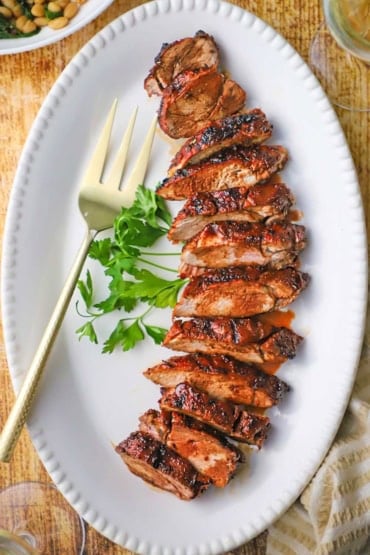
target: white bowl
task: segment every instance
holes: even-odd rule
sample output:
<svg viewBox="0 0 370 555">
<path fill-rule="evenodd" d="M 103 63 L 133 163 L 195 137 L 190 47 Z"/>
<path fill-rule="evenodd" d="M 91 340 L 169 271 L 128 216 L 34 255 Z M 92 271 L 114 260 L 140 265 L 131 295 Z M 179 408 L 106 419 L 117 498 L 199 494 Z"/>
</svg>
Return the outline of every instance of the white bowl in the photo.
<svg viewBox="0 0 370 555">
<path fill-rule="evenodd" d="M 103 12 L 114 0 L 88 0 L 80 9 L 78 13 L 70 22 L 67 26 L 59 30 L 55 30 L 45 27 L 37 34 L 29 37 L 9 39 L 0 39 L 0 54 L 12 54 L 36 49 L 56 42 L 66 37 L 85 26 Z"/>
</svg>

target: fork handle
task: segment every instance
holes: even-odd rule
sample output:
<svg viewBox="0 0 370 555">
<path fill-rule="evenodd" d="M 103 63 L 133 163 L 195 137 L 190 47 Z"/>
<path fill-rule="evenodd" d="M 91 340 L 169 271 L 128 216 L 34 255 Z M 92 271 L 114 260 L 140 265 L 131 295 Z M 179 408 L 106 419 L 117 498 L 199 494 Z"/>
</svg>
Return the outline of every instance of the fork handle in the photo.
<svg viewBox="0 0 370 555">
<path fill-rule="evenodd" d="M 97 232 L 88 230 L 57 302 L 26 375 L 12 409 L 11 410 L 0 436 L 0 461 L 5 462 L 9 462 L 17 442 L 30 410 L 44 367 L 53 344 L 60 328 L 78 279 L 87 256 L 89 247 Z"/>
</svg>

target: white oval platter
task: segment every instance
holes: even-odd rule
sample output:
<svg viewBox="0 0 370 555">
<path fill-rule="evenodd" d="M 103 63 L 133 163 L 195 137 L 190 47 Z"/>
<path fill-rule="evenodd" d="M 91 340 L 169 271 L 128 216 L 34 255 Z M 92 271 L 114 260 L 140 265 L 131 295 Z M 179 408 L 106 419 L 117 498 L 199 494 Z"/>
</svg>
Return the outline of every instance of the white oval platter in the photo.
<svg viewBox="0 0 370 555">
<path fill-rule="evenodd" d="M 190 555 L 225 552 L 249 540 L 271 524 L 294 501 L 316 471 L 335 435 L 350 395 L 360 351 L 364 322 L 367 275 L 366 238 L 361 198 L 351 156 L 335 114 L 313 75 L 291 46 L 269 26 L 251 14 L 231 5 L 213 0 L 167 0 L 145 4 L 117 19 L 91 40 L 64 70 L 45 100 L 26 142 L 14 183 L 6 225 L 2 274 L 3 311 L 6 347 L 14 386 L 18 388 L 81 240 L 84 231 L 77 207 L 78 183 L 114 96 L 120 101 L 113 141 L 116 146 L 134 104 L 140 107 L 133 148 L 135 152 L 158 106 L 158 99 L 148 99 L 142 83 L 162 43 L 189 36 L 202 29 L 213 35 L 221 48 L 224 65 L 248 93 L 248 107 L 260 106 L 274 125 L 273 142 L 286 145 L 291 159 L 281 175 L 294 193 L 309 233 L 309 245 L 302 258 L 302 269 L 311 273 L 312 283 L 291 308 L 295 311 L 294 330 L 306 338 L 296 358 L 283 366 L 278 374 L 292 386 L 292 392 L 279 408 L 270 411 L 274 430 L 262 451 L 254 455 L 225 490 L 213 490 L 191 502 L 182 502 L 172 495 L 155 490 L 129 473 L 112 447 L 137 428 L 138 416 L 149 408 L 156 408 L 160 390 L 143 377 L 142 370 L 173 353 L 146 340 L 131 352 L 100 355 L 100 348 L 85 341 L 78 342 L 74 330 L 82 324 L 72 304 L 48 363 L 42 386 L 29 422 L 30 434 L 41 458 L 56 485 L 84 519 L 112 541 L 138 553 Z M 174 148 L 158 132 L 146 184 L 153 187 L 164 176 Z M 170 312 L 155 315 L 156 321 L 170 325 Z M 113 320 L 103 323 L 99 333 L 109 333 Z"/>
<path fill-rule="evenodd" d="M 71 21 L 68 25 L 59 30 L 55 30 L 45 27 L 38 34 L 27 37 L 5 39 L 0 39 L 0 54 L 13 54 L 32 50 L 55 43 L 72 34 L 89 23 L 97 17 L 111 4 L 113 0 L 88 0 L 81 8 L 78 13 Z"/>
</svg>

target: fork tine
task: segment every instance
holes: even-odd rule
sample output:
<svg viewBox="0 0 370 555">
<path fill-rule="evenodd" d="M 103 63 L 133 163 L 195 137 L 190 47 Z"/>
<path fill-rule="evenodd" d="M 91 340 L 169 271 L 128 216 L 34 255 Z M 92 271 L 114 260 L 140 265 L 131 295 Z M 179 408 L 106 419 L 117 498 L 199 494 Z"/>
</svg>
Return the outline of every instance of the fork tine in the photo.
<svg viewBox="0 0 370 555">
<path fill-rule="evenodd" d="M 84 182 L 96 183 L 100 181 L 100 180 L 104 165 L 108 148 L 111 132 L 115 114 L 117 105 L 117 99 L 115 99 L 110 110 L 102 131 L 94 151 L 84 175 Z"/>
<path fill-rule="evenodd" d="M 143 184 L 150 156 L 153 141 L 157 125 L 157 116 L 153 120 L 145 138 L 143 145 L 129 177 L 128 178 L 124 187 L 125 201 L 125 206 L 130 206 L 134 200 L 136 191 L 138 185 Z"/>
<path fill-rule="evenodd" d="M 118 189 L 119 187 L 125 165 L 128 151 L 134 127 L 138 109 L 136 106 L 131 116 L 116 157 L 113 163 L 111 172 L 104 184 L 105 186 Z"/>
</svg>

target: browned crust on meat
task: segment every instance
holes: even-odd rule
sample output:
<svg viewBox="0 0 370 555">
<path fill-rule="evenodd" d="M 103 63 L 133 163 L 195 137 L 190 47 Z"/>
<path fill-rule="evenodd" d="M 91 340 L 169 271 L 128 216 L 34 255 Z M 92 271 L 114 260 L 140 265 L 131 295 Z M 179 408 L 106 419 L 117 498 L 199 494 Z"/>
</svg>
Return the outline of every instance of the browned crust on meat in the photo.
<svg viewBox="0 0 370 555">
<path fill-rule="evenodd" d="M 201 130 L 193 137 L 187 140 L 177 153 L 171 162 L 168 173 L 168 175 L 172 175 L 176 171 L 183 168 L 189 164 L 194 164 L 228 147 L 238 144 L 250 145 L 259 144 L 270 137 L 272 133 L 272 126 L 268 121 L 264 113 L 260 109 L 256 108 L 245 113 L 227 117 L 215 122 Z"/>
<path fill-rule="evenodd" d="M 264 266 L 277 269 L 292 265 L 306 245 L 305 227 L 282 220 L 272 222 L 267 224 L 260 222 L 253 223 L 249 222 L 228 221 L 209 223 L 182 248 L 181 263 L 208 268 L 224 268 L 232 266 Z"/>
<path fill-rule="evenodd" d="M 189 198 L 174 220 L 167 236 L 172 242 L 185 241 L 190 239 L 208 223 L 227 220 L 238 221 L 260 221 L 266 219 L 276 219 L 286 217 L 294 201 L 294 197 L 284 183 L 269 183 L 259 184 L 249 187 L 236 187 L 220 191 L 198 193 Z"/>
<path fill-rule="evenodd" d="M 219 270 L 210 270 L 200 278 L 192 281 L 188 284 L 187 289 L 192 292 L 199 290 L 204 290 L 215 284 L 223 283 L 227 283 L 234 280 L 243 280 L 249 282 L 259 281 L 265 285 L 273 284 L 285 286 L 289 289 L 297 290 L 301 288 L 308 279 L 308 275 L 298 271 L 292 268 L 288 268 L 280 270 L 266 270 L 256 267 L 246 267 L 244 268 L 235 267 Z"/>
<path fill-rule="evenodd" d="M 179 74 L 169 86 L 164 89 L 162 96 L 158 120 L 161 129 L 169 136 L 175 139 L 192 136 L 212 121 L 235 113 L 243 107 L 246 99 L 246 94 L 238 84 L 213 69 L 205 68 L 187 70 Z"/>
<path fill-rule="evenodd" d="M 147 482 L 175 494 L 182 499 L 187 500 L 194 498 L 204 491 L 209 486 L 209 480 L 199 474 L 189 462 L 167 446 L 154 438 L 150 435 L 136 430 L 116 447 L 116 451 L 121 457 L 131 471 L 136 475 L 140 477 Z"/>
<path fill-rule="evenodd" d="M 216 70 L 219 63 L 219 51 L 213 37 L 202 31 L 198 31 L 194 37 L 188 37 L 169 43 L 164 43 L 160 51 L 155 58 L 155 62 L 144 82 L 144 86 L 149 96 L 156 95 L 161 95 L 163 90 L 171 83 L 178 74 L 186 70 L 204 67 L 212 68 Z"/>
<path fill-rule="evenodd" d="M 165 387 L 175 387 L 178 383 L 185 382 L 216 399 L 224 400 L 239 404 L 254 406 L 262 408 L 267 408 L 278 404 L 290 387 L 275 375 L 266 374 L 254 365 L 245 363 L 225 355 L 215 355 L 196 353 L 173 357 L 155 366 L 148 369 L 144 372 L 145 377 L 156 383 Z"/>
<path fill-rule="evenodd" d="M 219 430 L 228 436 L 242 442 L 254 445 L 260 448 L 266 439 L 268 430 L 270 425 L 268 417 L 254 414 L 241 409 L 232 403 L 211 398 L 207 394 L 192 387 L 187 383 L 180 383 L 175 388 L 165 389 L 162 388 L 162 396 L 160 400 L 161 409 L 177 412 L 190 416 L 207 424 Z"/>
<path fill-rule="evenodd" d="M 140 417 L 140 430 L 145 433 L 149 433 L 156 438 L 160 437 L 162 441 L 192 464 L 197 471 L 211 480 L 216 487 L 225 487 L 235 473 L 239 462 L 243 462 L 243 456 L 240 450 L 230 442 L 219 432 L 189 417 L 176 413 L 161 411 L 150 409 Z"/>
<path fill-rule="evenodd" d="M 174 309 L 174 316 L 179 317 L 191 316 L 210 317 L 227 317 L 242 318 L 282 308 L 293 302 L 309 283 L 309 275 L 292 268 L 286 268 L 279 270 L 263 270 L 251 267 L 243 268 L 227 268 L 219 270 L 210 270 L 199 277 L 192 279 L 185 288 L 181 297 Z"/>
<path fill-rule="evenodd" d="M 186 199 L 198 193 L 226 190 L 238 187 L 251 187 L 268 179 L 285 165 L 288 155 L 286 149 L 279 145 L 260 145 L 250 146 L 238 145 L 220 151 L 198 163 L 190 165 L 176 172 L 170 177 L 164 179 L 157 190 L 157 194 L 167 199 L 174 200 Z M 240 205 L 239 210 L 243 209 Z"/>
<path fill-rule="evenodd" d="M 171 349 L 193 353 L 220 354 L 229 355 L 240 361 L 248 363 L 263 364 L 267 362 L 280 363 L 295 357 L 298 347 L 304 338 L 287 328 L 276 328 L 252 318 L 239 319 L 229 318 L 196 318 L 185 321 L 177 320 L 173 323 L 164 340 L 163 345 Z"/>
<path fill-rule="evenodd" d="M 293 359 L 296 355 L 297 349 L 303 339 L 303 337 L 297 334 L 288 328 L 280 328 L 263 342 L 260 347 L 260 351 L 263 362 L 284 362 L 289 359 Z"/>
<path fill-rule="evenodd" d="M 230 442 L 226 436 L 217 430 L 211 427 L 206 424 L 191 417 L 183 414 L 172 412 L 171 415 L 171 427 L 176 423 L 181 423 L 195 430 L 204 432 L 208 434 L 217 439 L 221 444 L 229 449 L 234 453 L 236 460 L 244 463 L 244 456 L 241 450 L 235 444 Z"/>
<path fill-rule="evenodd" d="M 273 206 L 280 212 L 289 210 L 295 200 L 291 192 L 284 183 L 274 182 L 267 182 L 269 183 L 257 184 L 249 188 L 243 187 L 238 187 L 220 191 L 198 193 L 191 197 L 184 205 L 181 211 L 186 217 L 205 216 L 213 216 L 219 213 L 228 214 L 231 212 L 236 212 L 266 206 Z"/>
<path fill-rule="evenodd" d="M 215 431 L 191 418 L 177 413 L 172 413 L 172 421 L 171 430 L 168 436 L 168 446 L 190 461 L 197 470 L 203 475 L 210 479 L 214 486 L 222 488 L 226 486 L 234 475 L 237 469 L 238 465 L 243 459 L 241 452 L 229 442 L 220 434 L 215 433 Z"/>
<path fill-rule="evenodd" d="M 178 269 L 178 276 L 182 279 L 193 279 L 198 278 L 207 274 L 211 271 L 216 271 L 216 268 L 211 268 L 192 265 L 184 263 L 180 263 Z M 293 263 L 289 264 L 289 267 L 299 269 L 299 259 L 297 258 Z M 253 264 L 244 266 L 241 264 L 238 266 L 242 268 L 254 267 L 258 268 L 258 266 Z M 260 268 L 269 269 L 274 269 L 267 266 L 262 267 Z M 243 318 L 245 316 L 238 316 Z M 226 267 L 222 269 L 227 269 Z M 247 316 L 251 316 L 250 314 Z"/>
<path fill-rule="evenodd" d="M 246 92 L 244 90 L 237 82 L 229 78 L 225 77 L 225 79 L 222 93 L 219 97 L 211 114 L 209 120 L 212 121 L 220 119 L 228 115 L 234 114 L 243 108 L 247 98 Z"/>
<path fill-rule="evenodd" d="M 139 417 L 139 430 L 145 433 L 149 434 L 157 440 L 163 443 L 167 443 L 167 437 L 171 428 L 171 413 L 166 412 L 162 411 L 160 412 L 153 409 L 149 409 Z"/>
<path fill-rule="evenodd" d="M 278 329 L 271 324 L 261 320 L 257 317 L 249 318 L 209 318 L 194 318 L 187 320 L 174 320 L 164 340 L 163 345 L 169 346 L 169 342 L 180 335 L 195 341 L 198 340 L 210 340 L 227 344 L 235 344 L 241 346 L 262 341 Z"/>
<path fill-rule="evenodd" d="M 182 279 L 192 279 L 200 277 L 209 272 L 210 270 L 209 268 L 205 267 L 196 266 L 184 263 L 180 263 L 178 269 L 178 276 Z"/>
</svg>

